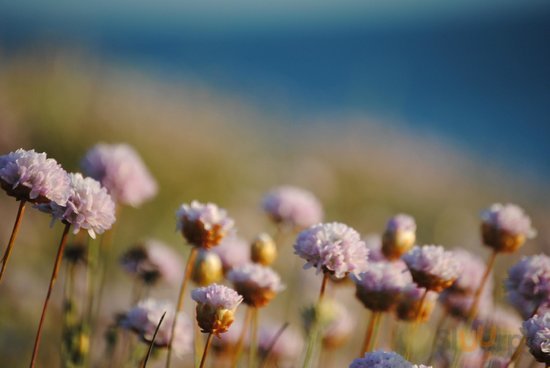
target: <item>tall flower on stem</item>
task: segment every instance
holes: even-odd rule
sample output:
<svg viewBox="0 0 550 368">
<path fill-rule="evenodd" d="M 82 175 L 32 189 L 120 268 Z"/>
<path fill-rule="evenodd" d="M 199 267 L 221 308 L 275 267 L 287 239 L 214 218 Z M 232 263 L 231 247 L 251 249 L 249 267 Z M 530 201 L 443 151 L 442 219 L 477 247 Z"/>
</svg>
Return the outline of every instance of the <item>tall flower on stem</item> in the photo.
<svg viewBox="0 0 550 368">
<path fill-rule="evenodd" d="M 85 178 L 79 173 L 74 174 L 69 174 L 71 188 L 69 197 L 65 206 L 61 206 L 54 202 L 39 206 L 41 210 L 52 214 L 53 218 L 61 220 L 65 225 L 58 250 L 47 293 L 44 303 L 35 341 L 30 367 L 34 367 L 40 343 L 42 328 L 50 298 L 60 267 L 69 231 L 72 226 L 74 235 L 82 229 L 86 230 L 91 237 L 95 238 L 96 234 L 100 234 L 109 229 L 115 221 L 115 205 L 106 189 L 102 187 L 100 183 L 91 178 Z"/>
<path fill-rule="evenodd" d="M 358 232 L 342 223 L 327 223 L 315 225 L 301 232 L 298 236 L 294 245 L 295 253 L 306 261 L 303 269 L 314 268 L 323 274 L 318 302 L 322 301 L 329 275 L 339 280 L 350 274 L 357 276 L 368 268 L 368 250 L 365 244 L 361 239 Z M 316 325 L 308 336 L 308 346 L 304 363 L 304 367 L 309 365 L 313 355 L 313 351 L 317 343 L 319 332 Z"/>
<path fill-rule="evenodd" d="M 409 272 L 392 263 L 386 262 L 371 263 L 367 269 L 357 277 L 353 278 L 356 285 L 356 295 L 366 308 L 372 311 L 370 320 L 365 337 L 362 354 L 373 349 L 376 339 L 376 334 L 382 313 L 392 310 L 397 304 L 400 294 L 406 287 L 412 283 L 412 278 Z"/>
<path fill-rule="evenodd" d="M 257 341 L 257 330 L 258 308 L 265 307 L 275 296 L 279 292 L 285 289 L 278 274 L 270 268 L 257 264 L 248 264 L 234 269 L 228 273 L 227 277 L 233 284 L 236 290 L 243 298 L 244 303 L 250 308 L 251 319 L 250 358 L 251 365 L 256 361 Z M 235 360 L 238 360 L 240 351 L 236 351 Z M 242 328 L 247 328 L 246 323 Z M 239 342 L 238 346 L 243 345 Z"/>
<path fill-rule="evenodd" d="M 183 310 L 183 304 L 187 283 L 192 273 L 197 254 L 200 249 L 207 250 L 219 245 L 224 238 L 232 231 L 235 222 L 227 215 L 226 211 L 211 203 L 203 204 L 197 201 L 192 201 L 190 205 L 184 203 L 176 213 L 177 223 L 177 230 L 181 231 L 183 236 L 187 242 L 192 247 L 187 262 L 177 301 L 176 308 L 177 312 Z M 166 363 L 167 368 L 171 365 L 171 348 L 169 345 Z"/>
<path fill-rule="evenodd" d="M 14 152 L 0 156 L 0 185 L 8 195 L 13 197 L 20 202 L 16 218 L 9 241 L 1 261 L 0 282 L 2 279 L 18 233 L 25 210 L 26 203 L 40 204 L 52 201 L 61 206 L 66 205 L 70 192 L 70 179 L 64 169 L 53 158 L 47 158 L 46 153 L 38 153 L 33 150 L 28 151 L 19 149 Z"/>
<path fill-rule="evenodd" d="M 208 337 L 202 358 L 200 364 L 200 368 L 204 366 L 213 335 L 218 336 L 227 331 L 233 322 L 236 309 L 243 299 L 236 291 L 221 285 L 213 284 L 206 287 L 199 288 L 192 291 L 191 295 L 193 300 L 197 302 L 196 311 L 197 322 L 203 333 L 208 333 Z"/>
<path fill-rule="evenodd" d="M 536 236 L 536 231 L 531 224 L 531 220 L 519 206 L 512 204 L 493 204 L 489 209 L 485 210 L 482 214 L 481 234 L 484 245 L 492 249 L 492 252 L 487 263 L 486 270 L 474 295 L 474 300 L 469 312 L 469 321 L 474 319 L 477 311 L 479 300 L 486 282 L 494 265 L 498 253 L 510 253 L 514 252 L 522 246 L 526 240 Z"/>
</svg>

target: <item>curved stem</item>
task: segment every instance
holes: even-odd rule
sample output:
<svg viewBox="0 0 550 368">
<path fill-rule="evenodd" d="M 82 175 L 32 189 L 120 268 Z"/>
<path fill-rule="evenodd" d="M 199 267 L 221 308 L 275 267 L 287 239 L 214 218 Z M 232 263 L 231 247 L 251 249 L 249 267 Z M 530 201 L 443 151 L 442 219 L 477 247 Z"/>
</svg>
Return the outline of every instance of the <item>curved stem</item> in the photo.
<svg viewBox="0 0 550 368">
<path fill-rule="evenodd" d="M 146 368 L 147 363 L 150 356 L 152 352 L 155 340 L 161 325 L 164 319 L 167 312 L 165 311 L 162 315 L 157 325 L 150 343 L 145 357 L 141 366 L 141 368 Z"/>
<path fill-rule="evenodd" d="M 44 303 L 40 320 L 34 344 L 33 352 L 30 364 L 30 367 L 33 368 L 35 364 L 38 353 L 43 324 L 44 322 L 47 309 L 53 288 L 58 275 L 63 256 L 65 246 L 67 241 L 68 235 L 70 228 L 71 224 L 66 224 L 62 235 L 57 254 L 46 297 Z"/>
<path fill-rule="evenodd" d="M 206 361 L 207 354 L 210 346 L 213 335 L 212 333 L 209 333 L 206 343 L 205 347 L 200 364 L 199 368 L 203 368 Z"/>
<path fill-rule="evenodd" d="M 176 314 L 183 309 L 183 303 L 187 284 L 190 277 L 197 254 L 198 251 L 196 247 L 193 246 L 192 248 L 187 262 L 185 271 L 178 297 L 176 308 Z M 176 320 L 175 317 L 173 323 L 172 321 L 170 340 L 168 347 L 166 364 L 166 368 L 170 367 L 171 362 L 172 344 L 174 336 L 176 324 Z"/>
<path fill-rule="evenodd" d="M 371 351 L 375 343 L 376 338 L 377 326 L 379 322 L 381 316 L 381 312 L 377 311 L 372 311 L 372 312 L 367 329 L 363 346 L 362 352 L 359 356 L 363 356 L 366 352 Z"/>
<path fill-rule="evenodd" d="M 261 359 L 260 366 L 262 368 L 268 364 L 270 356 L 275 345 L 280 337 L 284 332 L 289 325 L 289 323 L 285 322 L 277 332 L 268 346 L 267 350 L 263 358 Z"/>
<path fill-rule="evenodd" d="M 8 245 L 2 258 L 2 265 L 0 271 L 0 283 L 2 279 L 13 247 L 13 246 L 19 230 L 20 226 L 25 210 L 26 201 L 21 199 L 19 206 L 15 221 L 9 241 Z"/>
<path fill-rule="evenodd" d="M 498 251 L 493 251 L 488 260 L 486 268 L 481 280 L 479 286 L 474 295 L 473 301 L 468 314 L 468 324 L 471 324 L 476 315 L 480 300 L 480 297 L 483 291 L 483 289 L 494 266 L 495 261 L 498 254 Z"/>
<path fill-rule="evenodd" d="M 328 279 L 328 275 L 327 273 L 323 273 L 323 278 L 322 280 L 320 292 L 318 302 L 319 303 L 321 302 L 324 296 Z"/>
</svg>

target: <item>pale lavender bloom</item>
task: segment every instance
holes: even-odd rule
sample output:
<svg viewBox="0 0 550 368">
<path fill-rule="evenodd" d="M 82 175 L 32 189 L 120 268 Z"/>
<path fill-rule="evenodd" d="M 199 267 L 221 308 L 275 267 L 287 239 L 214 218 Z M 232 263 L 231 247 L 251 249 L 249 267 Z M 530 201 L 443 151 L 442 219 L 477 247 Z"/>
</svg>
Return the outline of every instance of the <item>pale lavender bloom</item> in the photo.
<svg viewBox="0 0 550 368">
<path fill-rule="evenodd" d="M 530 317 L 538 306 L 550 304 L 550 257 L 543 254 L 532 256 L 524 257 L 508 270 L 508 278 L 505 283 L 506 288 L 508 292 L 508 299 L 518 310 L 525 318 Z"/>
<path fill-rule="evenodd" d="M 54 219 L 58 219 L 67 224 L 71 224 L 74 234 L 78 233 L 81 228 L 87 230 L 90 236 L 95 239 L 96 234 L 100 234 L 111 228 L 116 219 L 115 216 L 115 204 L 105 188 L 97 181 L 88 177 L 84 178 L 81 173 L 70 173 L 71 190 L 66 206 L 60 206 L 53 202 L 39 206 L 40 210 L 51 213 Z"/>
<path fill-rule="evenodd" d="M 197 201 L 192 201 L 190 205 L 184 204 L 180 207 L 176 214 L 177 220 L 177 229 L 181 231 L 189 243 L 195 246 L 209 248 L 218 245 L 221 241 L 233 228 L 234 222 L 227 214 L 225 210 L 212 203 L 203 204 Z"/>
<path fill-rule="evenodd" d="M 142 279 L 148 283 L 154 283 L 159 280 L 163 280 L 171 284 L 175 285 L 182 281 L 183 273 L 182 267 L 183 261 L 179 254 L 170 247 L 159 240 L 149 239 L 127 251 L 121 258 L 120 263 L 125 271 Z"/>
<path fill-rule="evenodd" d="M 486 269 L 486 264 L 481 258 L 463 249 L 453 249 L 454 258 L 459 262 L 460 272 L 459 276 L 451 287 L 453 291 L 465 293 L 475 293 Z M 485 286 L 484 289 L 492 289 L 492 277 L 489 277 Z M 488 287 L 489 282 L 491 285 Z"/>
<path fill-rule="evenodd" d="M 242 295 L 245 303 L 257 307 L 262 307 L 272 300 L 276 294 L 285 288 L 281 281 L 280 276 L 269 267 L 258 264 L 250 263 L 231 270 L 227 275 L 227 279 L 233 283 L 237 292 Z"/>
<path fill-rule="evenodd" d="M 318 272 L 326 272 L 333 273 L 336 278 L 343 278 L 349 273 L 357 275 L 367 269 L 368 261 L 368 250 L 357 232 L 353 229 L 342 223 L 326 223 L 312 226 L 299 234 L 294 245 L 295 254 L 306 260 L 305 269 L 315 267 Z"/>
<path fill-rule="evenodd" d="M 46 153 L 38 153 L 33 150 L 28 151 L 19 149 L 6 155 L 0 156 L 0 183 L 3 189 L 10 195 L 23 200 L 27 200 L 34 203 L 43 203 L 52 201 L 61 206 L 65 205 L 71 192 L 70 187 L 70 180 L 66 171 L 53 158 L 47 158 Z"/>
<path fill-rule="evenodd" d="M 550 365 L 550 312 L 547 311 L 543 314 L 538 314 L 524 322 L 521 330 L 526 339 L 526 343 L 531 353 L 537 361 Z"/>
<path fill-rule="evenodd" d="M 96 145 L 87 152 L 81 163 L 82 170 L 86 174 L 101 182 L 103 186 L 105 186 L 116 202 L 136 207 L 156 195 L 158 190 L 156 182 L 138 154 L 132 147 L 126 144 L 107 144 L 101 143 Z"/>
<path fill-rule="evenodd" d="M 241 302 L 244 299 L 234 290 L 225 286 L 216 284 L 212 284 L 208 286 L 194 289 L 191 294 L 192 299 L 198 303 L 203 305 L 207 305 L 214 309 L 225 309 L 234 311 Z"/>
<path fill-rule="evenodd" d="M 306 228 L 322 221 L 323 215 L 322 207 L 318 199 L 311 192 L 292 186 L 282 186 L 273 189 L 265 195 L 262 203 L 262 207 L 273 220 L 277 223 L 283 223 L 298 228 Z"/>
<path fill-rule="evenodd" d="M 452 252 L 446 251 L 442 246 L 430 245 L 426 245 L 421 247 L 416 246 L 403 256 L 403 260 L 407 265 L 412 275 L 414 280 L 419 286 L 438 291 L 450 286 L 459 276 L 459 265 Z"/>
<path fill-rule="evenodd" d="M 124 328 L 129 329 L 137 333 L 142 340 L 149 343 L 152 339 L 156 328 L 163 314 L 166 313 L 155 340 L 155 346 L 160 347 L 167 347 L 170 341 L 175 308 L 171 303 L 164 301 L 159 301 L 152 299 L 147 299 L 140 302 L 123 316 L 119 323 Z M 178 312 L 175 328 L 175 334 L 172 343 L 173 350 L 179 357 L 192 351 L 193 336 L 192 329 L 192 324 L 189 318 L 182 312 Z"/>
<path fill-rule="evenodd" d="M 302 351 L 303 345 L 303 340 L 301 335 L 291 328 L 287 328 L 277 340 L 271 351 L 271 358 L 280 363 L 284 364 L 284 361 L 292 361 L 299 357 Z M 265 356 L 274 340 L 282 325 L 271 324 L 262 324 L 259 330 L 258 337 L 258 347 L 259 353 Z"/>
<path fill-rule="evenodd" d="M 531 220 L 521 207 L 514 204 L 507 204 L 503 205 L 495 202 L 491 207 L 484 211 L 482 213 L 481 217 L 483 222 L 495 229 L 504 231 L 512 235 L 521 235 L 527 238 L 532 238 L 536 236 L 536 230 L 532 227 Z"/>
<path fill-rule="evenodd" d="M 212 248 L 212 252 L 218 255 L 221 259 L 224 271 L 227 272 L 233 268 L 238 267 L 250 262 L 250 246 L 246 240 L 236 235 L 232 234 L 224 238 L 218 246 Z"/>
<path fill-rule="evenodd" d="M 375 351 L 371 352 L 365 353 L 364 357 L 355 359 L 350 365 L 349 368 L 412 368 L 413 364 L 408 361 L 398 354 L 394 352 Z"/>
</svg>

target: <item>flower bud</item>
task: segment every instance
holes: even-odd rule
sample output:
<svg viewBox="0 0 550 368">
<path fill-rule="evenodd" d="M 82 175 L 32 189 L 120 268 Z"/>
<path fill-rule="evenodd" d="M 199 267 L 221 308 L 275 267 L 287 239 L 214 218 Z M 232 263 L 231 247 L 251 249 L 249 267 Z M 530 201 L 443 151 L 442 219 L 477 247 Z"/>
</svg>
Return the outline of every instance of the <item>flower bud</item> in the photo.
<svg viewBox="0 0 550 368">
<path fill-rule="evenodd" d="M 238 305 L 242 302 L 243 298 L 236 291 L 222 285 L 214 284 L 193 290 L 191 295 L 193 300 L 197 301 L 196 312 L 197 322 L 203 333 L 211 333 L 218 336 L 227 331 L 234 320 L 235 311 Z"/>
<path fill-rule="evenodd" d="M 192 272 L 191 278 L 193 282 L 200 286 L 205 286 L 213 283 L 218 282 L 223 278 L 223 267 L 220 258 L 217 254 L 207 251 L 200 251 L 197 256 Z"/>
<path fill-rule="evenodd" d="M 266 233 L 262 233 L 254 240 L 251 246 L 251 259 L 254 263 L 258 263 L 263 265 L 268 266 L 274 262 L 277 256 L 277 248 L 275 243 L 273 239 Z"/>
<path fill-rule="evenodd" d="M 414 219 L 410 216 L 403 214 L 398 214 L 389 220 L 382 239 L 382 251 L 385 257 L 389 260 L 395 260 L 400 258 L 401 256 L 412 248 L 416 239 L 416 225 Z"/>
</svg>

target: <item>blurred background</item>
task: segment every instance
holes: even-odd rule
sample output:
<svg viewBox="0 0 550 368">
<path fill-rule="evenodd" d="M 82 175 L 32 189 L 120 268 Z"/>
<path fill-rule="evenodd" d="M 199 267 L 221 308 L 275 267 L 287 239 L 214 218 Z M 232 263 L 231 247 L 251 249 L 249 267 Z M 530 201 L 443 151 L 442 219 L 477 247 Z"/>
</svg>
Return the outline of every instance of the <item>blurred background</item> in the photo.
<svg viewBox="0 0 550 368">
<path fill-rule="evenodd" d="M 345 222 L 365 234 L 381 232 L 388 218 L 397 212 L 411 213 L 417 220 L 419 242 L 465 247 L 485 256 L 479 240 L 479 212 L 493 202 L 515 202 L 527 210 L 540 234 L 520 251 L 528 255 L 550 249 L 550 203 L 548 193 L 550 178 L 550 4 L 547 0 L 422 1 L 390 0 L 379 2 L 352 0 L 329 1 L 283 0 L 272 2 L 246 0 L 189 2 L 183 1 L 96 1 L 92 2 L 20 0 L 0 2 L 0 154 L 22 147 L 46 152 L 70 171 L 76 171 L 81 157 L 95 142 L 126 142 L 136 147 L 160 185 L 159 195 L 140 209 L 123 209 L 115 240 L 116 254 L 141 238 L 156 237 L 172 245 L 184 255 L 188 250 L 175 230 L 174 212 L 181 203 L 194 199 L 217 202 L 235 218 L 241 235 L 249 239 L 262 230 L 274 230 L 260 210 L 261 195 L 274 185 L 293 184 L 309 189 L 319 197 L 326 208 L 326 219 Z M 25 366 L 33 335 L 60 228 L 48 229 L 49 219 L 36 211 L 28 211 L 6 280 L 0 288 L 0 361 L 5 366 Z M 106 319 L 127 306 L 129 280 L 112 263 Z M 5 195 L 0 200 L 2 244 L 7 241 L 18 205 Z M 51 306 L 50 339 L 44 338 L 44 363 L 57 361 L 55 318 L 60 306 Z M 511 256 L 497 260 L 501 271 L 518 259 Z M 175 298 L 173 289 L 163 291 L 168 298 Z"/>
</svg>

